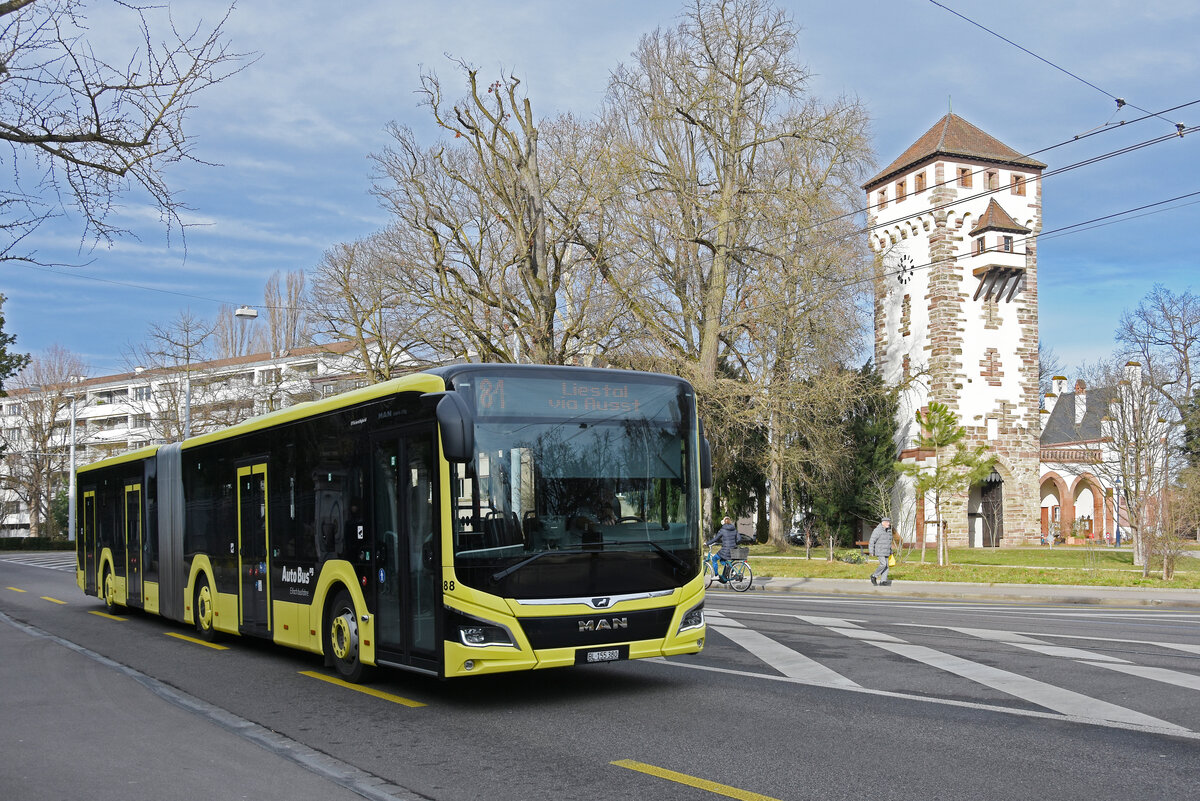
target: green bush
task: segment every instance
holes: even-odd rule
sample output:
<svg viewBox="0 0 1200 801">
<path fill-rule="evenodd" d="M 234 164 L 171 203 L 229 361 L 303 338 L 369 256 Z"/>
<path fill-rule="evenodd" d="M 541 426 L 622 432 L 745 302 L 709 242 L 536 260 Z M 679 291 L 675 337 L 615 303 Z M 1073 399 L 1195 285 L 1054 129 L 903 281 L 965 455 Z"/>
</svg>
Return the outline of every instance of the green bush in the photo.
<svg viewBox="0 0 1200 801">
<path fill-rule="evenodd" d="M 0 538 L 0 551 L 75 551 L 75 544 L 63 538 L 39 537 L 13 537 L 9 538 Z"/>
</svg>

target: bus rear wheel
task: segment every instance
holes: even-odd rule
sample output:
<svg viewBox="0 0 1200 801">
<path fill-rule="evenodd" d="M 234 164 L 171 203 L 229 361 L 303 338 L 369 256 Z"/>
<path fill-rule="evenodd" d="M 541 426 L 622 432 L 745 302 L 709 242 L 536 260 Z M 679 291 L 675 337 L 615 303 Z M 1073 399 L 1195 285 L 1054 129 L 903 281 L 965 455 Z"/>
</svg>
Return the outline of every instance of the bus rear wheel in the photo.
<svg viewBox="0 0 1200 801">
<path fill-rule="evenodd" d="M 357 683 L 362 681 L 366 675 L 366 667 L 361 660 L 361 643 L 355 606 L 349 593 L 343 589 L 336 594 L 327 616 L 325 644 L 326 655 L 341 678 L 348 682 Z"/>
<path fill-rule="evenodd" d="M 118 610 L 118 605 L 116 600 L 115 579 L 112 570 L 105 569 L 102 580 L 102 596 L 106 606 L 106 611 L 110 614 L 115 614 Z"/>
<path fill-rule="evenodd" d="M 206 642 L 213 642 L 217 640 L 218 634 L 215 628 L 214 600 L 212 592 L 206 578 L 200 577 L 196 588 L 193 607 L 195 627 L 199 637 Z"/>
</svg>

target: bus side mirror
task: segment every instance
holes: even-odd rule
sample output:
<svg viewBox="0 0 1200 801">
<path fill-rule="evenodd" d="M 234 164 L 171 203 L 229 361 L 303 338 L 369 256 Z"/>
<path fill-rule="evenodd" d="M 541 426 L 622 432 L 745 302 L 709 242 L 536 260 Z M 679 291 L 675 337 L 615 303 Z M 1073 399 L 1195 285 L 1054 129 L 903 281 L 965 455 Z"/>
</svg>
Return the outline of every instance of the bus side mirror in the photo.
<svg viewBox="0 0 1200 801">
<path fill-rule="evenodd" d="M 457 392 L 446 392 L 436 405 L 436 414 L 441 435 L 443 451 L 446 459 L 451 462 L 463 463 L 470 462 L 474 455 L 473 423 L 471 414 L 465 400 Z"/>
<path fill-rule="evenodd" d="M 699 450 L 700 464 L 700 485 L 702 489 L 708 489 L 713 486 L 711 448 L 709 442 L 704 434 L 703 427 L 701 424 L 699 435 L 700 446 Z"/>
</svg>

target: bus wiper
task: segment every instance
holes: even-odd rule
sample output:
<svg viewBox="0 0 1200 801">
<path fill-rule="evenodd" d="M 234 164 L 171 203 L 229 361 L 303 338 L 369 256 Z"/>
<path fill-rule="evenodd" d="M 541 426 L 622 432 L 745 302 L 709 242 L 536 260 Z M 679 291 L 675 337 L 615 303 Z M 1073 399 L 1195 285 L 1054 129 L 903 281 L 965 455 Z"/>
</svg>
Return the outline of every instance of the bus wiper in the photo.
<svg viewBox="0 0 1200 801">
<path fill-rule="evenodd" d="M 498 581 L 522 569 L 529 564 L 545 556 L 568 554 L 573 555 L 594 553 L 596 548 L 618 546 L 632 544 L 626 542 L 604 541 L 591 541 L 583 543 L 584 547 L 577 549 L 563 549 L 543 551 L 532 555 L 515 564 L 495 573 L 491 577 L 493 581 Z"/>
<path fill-rule="evenodd" d="M 651 540 L 647 540 L 647 543 L 659 554 L 670 561 L 681 569 L 687 569 L 687 564 L 682 559 L 672 552 L 664 548 Z"/>
<path fill-rule="evenodd" d="M 492 575 L 492 581 L 495 582 L 500 580 L 545 556 L 552 554 L 580 554 L 585 552 L 581 550 L 566 550 L 561 549 L 551 551 L 549 550 L 540 552 L 532 555 Z"/>
</svg>

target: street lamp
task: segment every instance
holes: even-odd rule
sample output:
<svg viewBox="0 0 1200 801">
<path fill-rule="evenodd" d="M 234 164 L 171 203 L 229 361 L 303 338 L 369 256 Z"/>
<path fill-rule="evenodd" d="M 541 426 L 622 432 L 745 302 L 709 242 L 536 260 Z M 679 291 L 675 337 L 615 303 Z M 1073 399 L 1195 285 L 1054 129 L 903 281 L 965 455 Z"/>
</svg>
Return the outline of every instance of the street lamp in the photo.
<svg viewBox="0 0 1200 801">
<path fill-rule="evenodd" d="M 236 317 L 244 319 L 254 319 L 258 317 L 258 311 L 253 306 L 243 305 L 237 308 L 234 313 Z"/>
<path fill-rule="evenodd" d="M 75 541 L 76 511 L 76 484 L 75 480 L 76 466 L 76 396 L 73 392 L 71 397 L 69 459 L 68 490 L 68 541 Z"/>
</svg>

